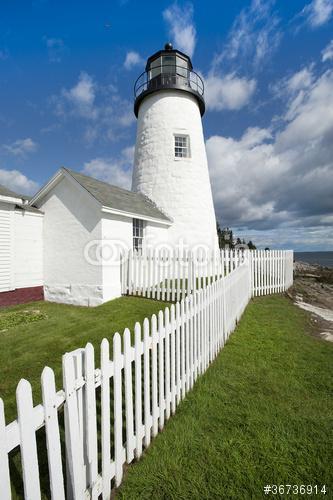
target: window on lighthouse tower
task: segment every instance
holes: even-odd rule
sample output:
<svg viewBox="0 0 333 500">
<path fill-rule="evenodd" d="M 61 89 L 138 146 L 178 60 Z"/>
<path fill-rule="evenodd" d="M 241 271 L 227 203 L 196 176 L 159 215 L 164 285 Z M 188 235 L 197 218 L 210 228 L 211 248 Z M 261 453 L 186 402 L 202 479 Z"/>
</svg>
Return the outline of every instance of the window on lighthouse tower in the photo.
<svg viewBox="0 0 333 500">
<path fill-rule="evenodd" d="M 189 158 L 190 156 L 190 151 L 189 136 L 187 135 L 175 135 L 174 138 L 175 143 L 174 144 L 175 158 Z"/>
</svg>

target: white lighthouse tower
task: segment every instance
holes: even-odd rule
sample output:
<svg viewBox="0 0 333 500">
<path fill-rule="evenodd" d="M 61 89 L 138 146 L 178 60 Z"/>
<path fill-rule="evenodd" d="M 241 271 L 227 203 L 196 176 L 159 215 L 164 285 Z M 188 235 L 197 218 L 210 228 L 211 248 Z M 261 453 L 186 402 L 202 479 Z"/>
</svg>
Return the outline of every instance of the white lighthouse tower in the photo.
<svg viewBox="0 0 333 500">
<path fill-rule="evenodd" d="M 194 72 L 190 58 L 178 50 L 174 50 L 171 44 L 166 44 L 164 49 L 148 58 L 145 71 L 138 79 L 135 85 L 135 99 L 134 112 L 138 119 L 137 134 L 132 185 L 132 190 L 143 193 L 174 221 L 167 231 L 169 244 L 177 245 L 182 241 L 191 249 L 199 245 L 205 245 L 213 249 L 217 247 L 216 223 L 201 118 L 205 111 L 204 88 L 201 78 Z"/>
</svg>

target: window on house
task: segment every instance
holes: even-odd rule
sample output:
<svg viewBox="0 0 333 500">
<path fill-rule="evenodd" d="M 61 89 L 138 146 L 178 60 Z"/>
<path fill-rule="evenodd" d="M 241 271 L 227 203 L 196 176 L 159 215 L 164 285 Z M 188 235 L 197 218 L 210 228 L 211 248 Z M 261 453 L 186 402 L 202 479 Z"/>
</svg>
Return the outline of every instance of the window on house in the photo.
<svg viewBox="0 0 333 500">
<path fill-rule="evenodd" d="M 143 241 L 144 221 L 139 219 L 133 219 L 133 249 L 137 251 L 142 250 Z"/>
<path fill-rule="evenodd" d="M 190 153 L 189 136 L 187 135 L 175 135 L 175 157 L 178 158 L 186 158 L 190 157 Z"/>
</svg>

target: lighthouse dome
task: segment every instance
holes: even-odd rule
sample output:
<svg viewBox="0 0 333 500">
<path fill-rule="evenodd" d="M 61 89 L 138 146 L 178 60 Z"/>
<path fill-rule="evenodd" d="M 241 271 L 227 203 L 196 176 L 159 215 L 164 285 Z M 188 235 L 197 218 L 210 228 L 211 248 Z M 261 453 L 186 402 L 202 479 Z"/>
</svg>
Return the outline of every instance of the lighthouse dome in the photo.
<svg viewBox="0 0 333 500">
<path fill-rule="evenodd" d="M 146 96 L 161 90 L 180 90 L 194 95 L 198 103 L 201 115 L 205 113 L 204 89 L 204 85 L 200 76 L 194 71 L 190 57 L 178 50 L 174 49 L 171 43 L 166 43 L 163 50 L 158 51 L 148 58 L 145 70 L 138 78 L 135 83 L 134 90 L 134 95 L 135 99 L 134 108 L 135 115 L 138 116 L 139 107 Z"/>
</svg>

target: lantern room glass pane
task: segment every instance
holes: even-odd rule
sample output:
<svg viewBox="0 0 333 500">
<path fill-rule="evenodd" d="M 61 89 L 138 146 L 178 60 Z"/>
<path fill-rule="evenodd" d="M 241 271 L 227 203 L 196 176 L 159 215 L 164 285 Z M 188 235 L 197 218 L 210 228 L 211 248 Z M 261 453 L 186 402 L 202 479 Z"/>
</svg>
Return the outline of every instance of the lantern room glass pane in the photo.
<svg viewBox="0 0 333 500">
<path fill-rule="evenodd" d="M 149 75 L 150 79 L 154 78 L 159 75 L 161 74 L 162 57 L 159 57 L 150 63 L 150 73 Z"/>
<path fill-rule="evenodd" d="M 176 60 L 177 70 L 177 74 L 183 76 L 183 77 L 188 78 L 189 74 L 188 69 L 188 61 L 179 56 L 177 56 Z"/>
<path fill-rule="evenodd" d="M 176 59 L 174 55 L 164 55 L 162 58 L 162 72 L 165 73 L 171 74 L 175 74 L 176 70 Z"/>
</svg>

